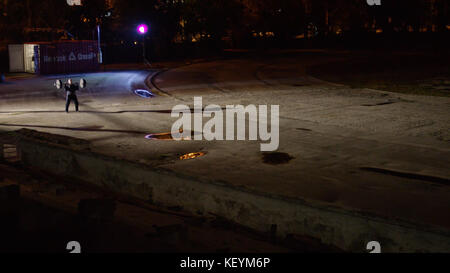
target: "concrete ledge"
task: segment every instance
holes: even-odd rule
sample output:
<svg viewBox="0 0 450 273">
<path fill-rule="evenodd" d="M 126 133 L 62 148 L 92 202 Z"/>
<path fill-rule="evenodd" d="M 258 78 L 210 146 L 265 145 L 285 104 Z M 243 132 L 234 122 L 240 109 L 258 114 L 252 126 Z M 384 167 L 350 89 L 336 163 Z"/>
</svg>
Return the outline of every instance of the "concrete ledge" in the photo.
<svg viewBox="0 0 450 273">
<path fill-rule="evenodd" d="M 262 232 L 270 232 L 276 226 L 276 236 L 283 237 L 291 234 L 309 236 L 321 239 L 322 243 L 336 246 L 346 251 L 359 252 L 366 252 L 366 244 L 370 241 L 379 241 L 383 252 L 450 252 L 450 231 L 437 228 L 431 228 L 396 220 L 385 219 L 350 210 L 328 206 L 322 203 L 295 199 L 289 199 L 252 192 L 213 181 L 201 181 L 196 178 L 170 172 L 166 170 L 152 168 L 138 163 L 112 158 L 85 150 L 80 150 L 22 137 L 19 142 L 22 163 L 56 174 L 85 181 L 158 204 L 169 206 L 177 206 L 194 213 L 206 215 L 210 213 Z"/>
</svg>

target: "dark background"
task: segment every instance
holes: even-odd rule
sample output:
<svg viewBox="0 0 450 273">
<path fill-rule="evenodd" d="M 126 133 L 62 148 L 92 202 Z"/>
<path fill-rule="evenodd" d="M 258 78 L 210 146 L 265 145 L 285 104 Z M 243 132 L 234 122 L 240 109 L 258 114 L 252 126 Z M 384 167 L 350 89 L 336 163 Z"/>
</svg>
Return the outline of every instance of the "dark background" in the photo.
<svg viewBox="0 0 450 273">
<path fill-rule="evenodd" d="M 7 44 L 41 41 L 70 40 L 78 39 L 96 40 L 96 24 L 101 26 L 102 47 L 105 63 L 116 63 L 141 61 L 143 37 L 136 33 L 137 24 L 145 23 L 150 26 L 149 33 L 145 36 L 147 54 L 152 61 L 221 55 L 224 49 L 252 49 L 263 50 L 271 48 L 334 48 L 357 49 L 408 49 L 431 50 L 449 48 L 450 18 L 450 2 L 445 0 L 381 0 L 381 6 L 369 6 L 366 0 L 182 0 L 84 0 L 82 6 L 69 6 L 65 0 L 0 0 L 0 69 L 7 70 Z"/>
</svg>

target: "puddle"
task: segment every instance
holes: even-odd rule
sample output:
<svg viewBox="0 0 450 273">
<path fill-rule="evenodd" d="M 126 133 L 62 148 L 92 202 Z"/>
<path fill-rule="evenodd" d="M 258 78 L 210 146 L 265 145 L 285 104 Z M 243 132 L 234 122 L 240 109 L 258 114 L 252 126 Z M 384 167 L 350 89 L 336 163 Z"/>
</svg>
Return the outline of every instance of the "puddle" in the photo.
<svg viewBox="0 0 450 273">
<path fill-rule="evenodd" d="M 171 132 L 167 133 L 163 133 L 151 134 L 145 136 L 146 139 L 155 140 L 174 140 L 172 136 Z"/>
<path fill-rule="evenodd" d="M 139 96 L 143 98 L 150 98 L 155 96 L 154 94 L 149 91 L 142 89 L 138 89 L 134 90 L 134 93 Z"/>
<path fill-rule="evenodd" d="M 207 153 L 201 152 L 196 152 L 194 153 L 190 153 L 180 156 L 179 159 L 182 160 L 194 159 L 205 155 Z"/>
<path fill-rule="evenodd" d="M 284 164 L 285 164 L 291 161 L 291 160 L 295 158 L 286 153 L 278 152 L 273 152 L 269 153 L 263 153 L 262 158 L 264 163 L 273 165 Z"/>
<path fill-rule="evenodd" d="M 171 132 L 166 132 L 168 133 L 158 133 L 146 135 L 145 138 L 151 140 L 174 140 Z M 193 131 L 191 131 L 190 138 L 188 139 L 182 139 L 185 140 L 190 140 L 194 139 L 194 135 L 200 134 Z M 180 133 L 183 133 L 182 129 L 181 131 L 180 129 Z"/>
</svg>

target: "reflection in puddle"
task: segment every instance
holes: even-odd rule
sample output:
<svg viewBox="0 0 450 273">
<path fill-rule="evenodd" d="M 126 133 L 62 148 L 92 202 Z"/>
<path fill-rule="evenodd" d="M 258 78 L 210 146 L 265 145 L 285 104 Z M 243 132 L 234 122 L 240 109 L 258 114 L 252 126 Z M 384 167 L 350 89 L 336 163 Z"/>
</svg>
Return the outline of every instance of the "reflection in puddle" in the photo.
<svg viewBox="0 0 450 273">
<path fill-rule="evenodd" d="M 149 98 L 154 97 L 154 94 L 149 91 L 142 89 L 137 89 L 133 92 L 137 95 L 144 98 Z"/>
<path fill-rule="evenodd" d="M 146 139 L 155 140 L 176 140 L 172 137 L 172 133 L 170 132 L 166 132 L 168 133 L 160 133 L 150 134 L 145 136 Z M 202 134 L 197 132 L 191 131 L 190 136 L 184 137 L 183 141 L 189 140 L 193 140 L 195 135 Z M 180 130 L 180 134 L 183 133 L 183 130 Z"/>
<path fill-rule="evenodd" d="M 150 134 L 144 137 L 147 139 L 154 140 L 173 140 L 173 138 L 171 132 L 167 133 L 164 133 Z"/>
<path fill-rule="evenodd" d="M 203 152 L 196 152 L 194 153 L 190 153 L 180 156 L 179 159 L 181 160 L 194 159 L 205 155 L 205 153 Z"/>
</svg>

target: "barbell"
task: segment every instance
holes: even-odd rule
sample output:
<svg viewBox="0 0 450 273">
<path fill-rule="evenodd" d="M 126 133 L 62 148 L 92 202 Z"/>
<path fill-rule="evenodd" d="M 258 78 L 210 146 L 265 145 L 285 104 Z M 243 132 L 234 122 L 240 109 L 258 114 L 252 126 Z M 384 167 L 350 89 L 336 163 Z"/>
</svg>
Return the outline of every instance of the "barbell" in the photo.
<svg viewBox="0 0 450 273">
<path fill-rule="evenodd" d="M 58 89 L 64 88 L 63 87 L 63 82 L 59 79 L 58 79 L 54 82 L 54 86 Z M 81 88 L 86 88 L 87 84 L 87 81 L 83 78 L 81 78 L 79 82 L 80 89 Z"/>
</svg>

